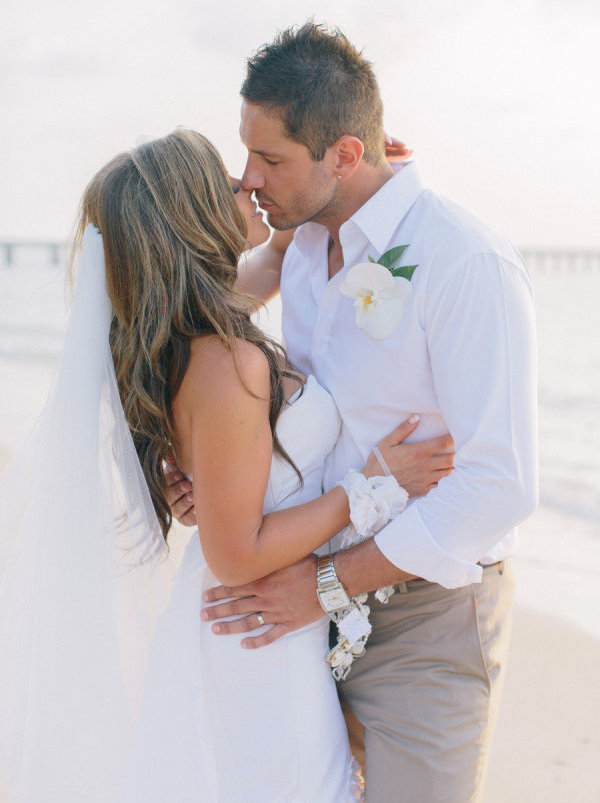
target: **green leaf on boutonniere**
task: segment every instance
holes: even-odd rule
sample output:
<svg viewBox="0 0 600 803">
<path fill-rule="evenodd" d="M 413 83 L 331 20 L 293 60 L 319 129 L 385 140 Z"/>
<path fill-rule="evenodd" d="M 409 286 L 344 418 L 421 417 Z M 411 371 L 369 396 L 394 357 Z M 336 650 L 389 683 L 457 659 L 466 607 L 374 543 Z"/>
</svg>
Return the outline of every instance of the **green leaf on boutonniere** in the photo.
<svg viewBox="0 0 600 803">
<path fill-rule="evenodd" d="M 378 263 L 391 270 L 396 262 L 401 258 L 404 252 L 409 246 L 407 245 L 401 245 L 403 246 L 398 246 L 391 249 L 386 252 L 379 258 Z"/>
<path fill-rule="evenodd" d="M 376 262 L 372 256 L 368 255 L 369 264 L 378 264 L 387 269 L 395 277 L 404 278 L 410 282 L 418 265 L 411 265 L 394 267 L 396 263 L 400 260 L 405 251 L 410 246 L 407 244 L 392 248 L 385 252 Z"/>
<path fill-rule="evenodd" d="M 417 269 L 418 265 L 413 265 L 409 266 L 403 266 L 389 270 L 394 277 L 401 277 L 405 278 L 409 281 L 411 280 L 415 270 Z"/>
</svg>

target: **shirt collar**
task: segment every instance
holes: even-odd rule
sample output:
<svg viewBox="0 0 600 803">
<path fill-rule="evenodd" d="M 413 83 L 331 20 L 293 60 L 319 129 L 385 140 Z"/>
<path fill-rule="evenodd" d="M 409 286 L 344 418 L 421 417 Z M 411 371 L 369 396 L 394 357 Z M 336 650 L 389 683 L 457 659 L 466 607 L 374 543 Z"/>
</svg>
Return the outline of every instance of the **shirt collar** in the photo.
<svg viewBox="0 0 600 803">
<path fill-rule="evenodd" d="M 325 226 L 311 221 L 303 224 L 296 229 L 293 239 L 295 244 L 303 255 L 306 257 L 310 256 L 315 244 L 321 241 L 324 236 L 328 236 L 328 232 Z"/>
<path fill-rule="evenodd" d="M 340 237 L 343 238 L 343 232 L 358 228 L 367 239 L 381 255 L 389 244 L 398 226 L 424 189 L 423 185 L 418 174 L 416 166 L 413 162 L 407 163 L 372 196 L 357 211 L 340 229 Z"/>
<path fill-rule="evenodd" d="M 399 224 L 424 189 L 414 161 L 402 164 L 395 174 L 340 227 L 340 235 L 343 241 L 345 231 L 347 235 L 353 230 L 359 230 L 381 255 L 388 244 Z M 304 256 L 309 256 L 316 243 L 320 242 L 328 230 L 322 225 L 311 221 L 299 226 L 294 235 L 294 242 Z"/>
</svg>

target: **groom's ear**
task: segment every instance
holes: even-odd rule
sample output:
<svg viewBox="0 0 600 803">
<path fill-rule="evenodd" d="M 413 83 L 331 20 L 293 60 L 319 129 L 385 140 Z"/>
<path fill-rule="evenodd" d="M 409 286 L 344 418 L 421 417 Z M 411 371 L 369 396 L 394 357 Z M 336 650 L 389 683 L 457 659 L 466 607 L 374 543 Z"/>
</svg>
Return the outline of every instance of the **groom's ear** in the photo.
<svg viewBox="0 0 600 803">
<path fill-rule="evenodd" d="M 335 170 L 340 177 L 344 179 L 349 178 L 360 163 L 362 159 L 364 148 L 362 141 L 356 137 L 349 135 L 343 135 L 333 144 L 332 148 L 334 155 Z"/>
</svg>

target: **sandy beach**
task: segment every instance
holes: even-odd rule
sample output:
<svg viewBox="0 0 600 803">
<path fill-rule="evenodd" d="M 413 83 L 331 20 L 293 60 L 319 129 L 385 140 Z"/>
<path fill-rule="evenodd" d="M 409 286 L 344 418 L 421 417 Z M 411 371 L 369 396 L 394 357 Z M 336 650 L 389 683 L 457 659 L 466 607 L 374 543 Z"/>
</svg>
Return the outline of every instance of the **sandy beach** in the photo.
<svg viewBox="0 0 600 803">
<path fill-rule="evenodd" d="M 502 706 L 492 751 L 483 801 L 487 803 L 597 803 L 600 799 L 600 772 L 597 765 L 600 752 L 600 687 L 597 676 L 600 659 L 600 641 L 589 635 L 554 618 L 518 607 L 515 613 L 511 648 Z"/>
</svg>

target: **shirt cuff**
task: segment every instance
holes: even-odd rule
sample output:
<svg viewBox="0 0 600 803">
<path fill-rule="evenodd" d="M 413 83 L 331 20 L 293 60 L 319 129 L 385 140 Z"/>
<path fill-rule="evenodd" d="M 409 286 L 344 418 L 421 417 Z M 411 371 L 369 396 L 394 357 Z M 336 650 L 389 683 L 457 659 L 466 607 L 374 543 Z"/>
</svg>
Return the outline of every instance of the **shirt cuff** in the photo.
<svg viewBox="0 0 600 803">
<path fill-rule="evenodd" d="M 399 516 L 386 525 L 375 537 L 376 544 L 385 557 L 398 568 L 406 572 L 448 588 L 455 588 L 481 582 L 482 574 L 482 567 L 455 557 L 439 546 L 426 527 L 419 513 L 417 504 L 413 503 Z"/>
</svg>

